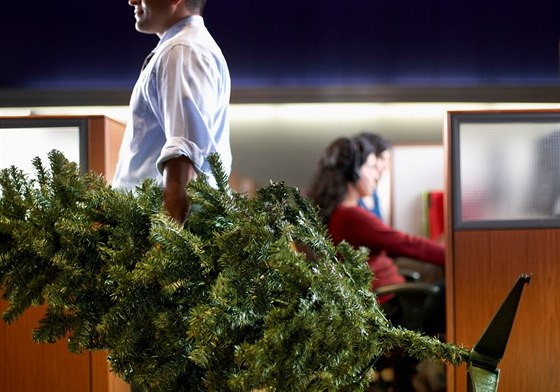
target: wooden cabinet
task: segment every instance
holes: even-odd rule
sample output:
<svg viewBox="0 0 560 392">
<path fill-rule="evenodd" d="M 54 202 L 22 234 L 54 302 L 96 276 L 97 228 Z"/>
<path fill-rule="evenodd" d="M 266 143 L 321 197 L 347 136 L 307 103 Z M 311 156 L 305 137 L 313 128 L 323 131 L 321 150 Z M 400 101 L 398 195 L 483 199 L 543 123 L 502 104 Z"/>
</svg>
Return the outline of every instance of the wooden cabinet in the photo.
<svg viewBox="0 0 560 392">
<path fill-rule="evenodd" d="M 30 309 L 13 324 L 7 325 L 0 320 L 0 391 L 12 392 L 27 391 L 62 392 L 123 392 L 131 390 L 129 386 L 110 372 L 105 352 L 87 352 L 79 355 L 70 353 L 64 341 L 60 341 L 54 344 L 37 344 L 32 341 L 31 334 L 44 311 L 43 307 Z M 90 170 L 103 174 L 109 182 L 113 176 L 125 125 L 104 116 L 32 116 L 30 117 L 1 117 L 0 122 L 2 132 L 31 132 L 35 134 L 43 130 L 70 129 L 74 134 L 70 138 L 78 138 L 76 142 L 70 141 L 69 145 L 80 149 L 75 153 L 83 170 Z M 4 134 L 2 151 L 19 150 L 18 159 L 27 152 L 33 155 L 35 151 L 46 151 L 54 148 L 61 149 L 61 140 L 38 140 L 42 144 L 34 149 L 34 140 L 24 140 L 26 147 L 25 152 L 21 144 L 7 145 L 9 140 L 17 140 L 17 135 Z M 7 305 L 6 301 L 0 301 L 0 312 L 4 311 Z"/>
<path fill-rule="evenodd" d="M 449 341 L 473 347 L 520 274 L 533 274 L 530 283 L 523 292 L 504 357 L 498 366 L 500 370 L 499 390 L 549 392 L 560 390 L 560 335 L 558 328 L 560 321 L 560 217 L 553 212 L 547 213 L 537 212 L 524 203 L 523 210 L 531 213 L 525 217 L 515 213 L 513 217 L 478 214 L 474 219 L 466 210 L 465 195 L 468 191 L 466 185 L 458 186 L 464 173 L 457 165 L 476 165 L 468 156 L 469 151 L 462 150 L 462 142 L 456 139 L 465 136 L 456 129 L 455 115 L 472 116 L 483 124 L 497 124 L 502 120 L 515 122 L 515 114 L 537 118 L 538 127 L 542 127 L 538 118 L 543 115 L 545 123 L 551 124 L 550 132 L 560 129 L 560 110 L 523 112 L 450 112 L 446 136 L 447 177 L 446 194 L 446 234 L 448 263 L 446 267 L 447 321 L 447 337 Z M 458 368 L 448 368 L 448 391 L 466 391 L 466 365 Z M 560 164 L 560 138 L 553 147 L 550 165 Z M 512 173 L 502 172 L 502 176 L 510 176 L 514 179 L 531 179 L 533 174 L 524 175 L 516 171 Z M 516 196 L 512 193 L 499 191 L 497 195 L 507 200 L 498 203 L 501 207 Z M 497 154 L 488 158 L 493 171 L 499 163 Z M 531 199 L 531 193 L 535 184 L 526 184 L 529 188 L 524 202 Z M 512 139 L 508 127 L 503 127 L 503 137 Z M 525 186 L 518 183 L 514 186 L 520 193 Z M 517 143 L 530 148 L 538 143 Z M 538 167 L 527 162 L 528 171 Z M 548 177 L 537 173 L 541 183 Z M 509 207 L 505 213 L 511 213 L 516 209 Z M 531 133 L 530 127 L 519 134 Z M 526 159 L 523 154 L 513 159 Z M 489 192 L 479 187 L 480 194 Z M 535 162 L 542 157 L 535 153 Z M 507 170 L 512 166 L 506 165 L 500 169 Z M 502 152 L 508 150 L 504 143 Z M 463 154 L 460 160 L 457 154 Z M 484 169 L 479 175 L 484 176 Z"/>
<path fill-rule="evenodd" d="M 471 347 L 478 339 L 520 274 L 529 272 L 533 275 L 522 296 L 504 357 L 499 366 L 501 372 L 499 390 L 508 391 L 525 391 L 554 392 L 560 387 L 560 374 L 557 370 L 560 359 L 560 335 L 557 330 L 560 323 L 560 290 L 557 285 L 560 274 L 560 229 L 535 230 L 481 231 L 458 232 L 453 234 L 453 269 L 447 273 L 449 297 L 449 337 L 453 341 Z M 449 384 L 450 391 L 466 391 L 466 366 L 453 370 Z"/>
</svg>

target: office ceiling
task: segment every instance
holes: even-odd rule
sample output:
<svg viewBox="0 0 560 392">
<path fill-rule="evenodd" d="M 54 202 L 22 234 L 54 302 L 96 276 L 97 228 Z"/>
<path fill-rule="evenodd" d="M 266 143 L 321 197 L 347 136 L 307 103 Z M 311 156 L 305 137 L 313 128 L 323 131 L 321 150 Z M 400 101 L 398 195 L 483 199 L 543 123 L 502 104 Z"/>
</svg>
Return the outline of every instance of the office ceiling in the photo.
<svg viewBox="0 0 560 392">
<path fill-rule="evenodd" d="M 257 0 L 209 0 L 206 11 L 206 23 L 220 44 L 229 62 L 234 88 L 307 88 L 331 86 L 384 86 L 405 87 L 556 86 L 560 85 L 560 0 L 461 0 L 287 0 L 280 2 Z M 53 0 L 31 4 L 9 2 L 3 5 L 3 22 L 0 26 L 0 82 L 3 90 L 61 90 L 130 91 L 144 56 L 158 42 L 156 37 L 138 33 L 134 29 L 133 9 L 123 0 L 98 0 L 94 2 Z"/>
</svg>

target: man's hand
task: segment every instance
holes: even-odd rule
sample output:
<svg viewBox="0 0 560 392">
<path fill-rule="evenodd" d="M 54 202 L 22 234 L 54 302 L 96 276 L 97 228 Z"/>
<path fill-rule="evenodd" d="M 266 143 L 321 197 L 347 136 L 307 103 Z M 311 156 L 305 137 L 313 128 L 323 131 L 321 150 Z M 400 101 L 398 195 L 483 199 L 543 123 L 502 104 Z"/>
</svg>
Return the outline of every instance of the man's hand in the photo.
<svg viewBox="0 0 560 392">
<path fill-rule="evenodd" d="M 166 161 L 164 165 L 163 176 L 163 184 L 164 188 L 163 195 L 164 206 L 172 218 L 181 225 L 185 224 L 190 207 L 190 201 L 186 192 L 186 184 L 197 177 L 196 172 L 191 160 L 184 156 L 183 156 Z"/>
</svg>

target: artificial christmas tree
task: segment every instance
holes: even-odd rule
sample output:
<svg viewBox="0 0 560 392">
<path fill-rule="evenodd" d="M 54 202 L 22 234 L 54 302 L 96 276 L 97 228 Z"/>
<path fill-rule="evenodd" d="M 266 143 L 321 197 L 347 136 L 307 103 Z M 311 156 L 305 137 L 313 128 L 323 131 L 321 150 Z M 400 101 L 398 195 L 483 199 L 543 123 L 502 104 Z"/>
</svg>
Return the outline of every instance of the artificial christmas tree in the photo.
<svg viewBox="0 0 560 392">
<path fill-rule="evenodd" d="M 365 250 L 356 250 L 344 243 L 335 248 L 314 209 L 295 189 L 276 182 L 259 190 L 253 199 L 231 191 L 216 155 L 210 157 L 218 188 L 210 187 L 203 176 L 188 185 L 194 208 L 185 227 L 179 227 L 163 211 L 161 188 L 146 180 L 135 193 L 114 189 L 93 173 L 82 174 L 58 152 L 51 151 L 49 171 L 38 158 L 33 162 L 38 174 L 34 180 L 13 167 L 0 174 L 0 281 L 4 298 L 11 303 L 3 316 L 5 322 L 12 322 L 31 306 L 45 304 L 47 312 L 32 336 L 37 342 L 51 342 L 67 337 L 70 351 L 107 349 L 114 372 L 150 391 L 248 391 L 259 388 L 274 390 L 363 390 L 369 384 L 369 374 L 377 358 L 392 348 L 399 348 L 420 359 L 438 359 L 455 365 L 467 360 L 469 351 L 414 332 L 390 326 L 370 289 L 372 275 L 365 262 Z"/>
</svg>

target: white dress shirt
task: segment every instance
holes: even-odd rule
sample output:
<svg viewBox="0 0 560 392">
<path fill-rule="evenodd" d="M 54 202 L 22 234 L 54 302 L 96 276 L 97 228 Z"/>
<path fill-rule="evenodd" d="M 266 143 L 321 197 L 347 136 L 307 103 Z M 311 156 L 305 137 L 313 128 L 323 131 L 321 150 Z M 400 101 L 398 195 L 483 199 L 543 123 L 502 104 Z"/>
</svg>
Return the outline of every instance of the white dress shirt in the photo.
<svg viewBox="0 0 560 392">
<path fill-rule="evenodd" d="M 207 156 L 214 151 L 219 153 L 225 172 L 229 174 L 232 160 L 229 137 L 229 114 L 230 80 L 228 68 L 222 52 L 206 28 L 202 16 L 190 16 L 173 25 L 162 37 L 153 52 L 153 56 L 141 73 L 132 93 L 130 104 L 130 113 L 120 151 L 113 186 L 133 190 L 143 179 L 152 178 L 161 184 L 164 162 L 182 156 L 190 158 L 197 172 L 209 175 L 211 183 L 215 182 L 210 174 Z"/>
</svg>

